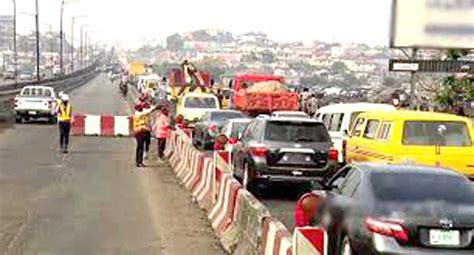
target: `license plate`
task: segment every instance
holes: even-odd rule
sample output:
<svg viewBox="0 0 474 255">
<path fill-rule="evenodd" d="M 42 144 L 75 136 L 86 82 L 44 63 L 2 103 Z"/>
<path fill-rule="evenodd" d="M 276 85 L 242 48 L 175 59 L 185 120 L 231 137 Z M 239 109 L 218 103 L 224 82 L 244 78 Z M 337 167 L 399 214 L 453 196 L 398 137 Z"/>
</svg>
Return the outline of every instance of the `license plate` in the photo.
<svg viewBox="0 0 474 255">
<path fill-rule="evenodd" d="M 36 115 L 37 114 L 36 111 L 29 111 L 28 113 L 31 115 Z"/>
<path fill-rule="evenodd" d="M 429 239 L 430 245 L 439 246 L 459 246 L 460 244 L 460 231 L 456 230 L 449 230 L 433 229 L 429 231 Z"/>
</svg>

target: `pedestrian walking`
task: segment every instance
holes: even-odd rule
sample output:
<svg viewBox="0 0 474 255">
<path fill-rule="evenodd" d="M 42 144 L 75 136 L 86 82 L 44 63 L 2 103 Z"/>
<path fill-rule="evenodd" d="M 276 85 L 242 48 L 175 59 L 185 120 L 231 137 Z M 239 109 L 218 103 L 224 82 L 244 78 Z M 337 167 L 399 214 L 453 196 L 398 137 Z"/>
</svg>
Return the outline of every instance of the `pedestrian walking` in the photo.
<svg viewBox="0 0 474 255">
<path fill-rule="evenodd" d="M 148 123 L 148 118 L 149 114 L 155 110 L 155 108 L 143 109 L 143 105 L 138 102 L 135 106 L 135 111 L 133 117 L 133 129 L 134 135 L 136 139 L 137 144 L 136 151 L 136 167 L 146 167 L 143 163 L 144 158 L 145 144 L 146 134 L 149 130 Z"/>
<path fill-rule="evenodd" d="M 156 116 L 153 130 L 154 136 L 157 139 L 158 143 L 158 155 L 160 159 L 164 159 L 164 153 L 166 146 L 166 142 L 168 135 L 168 134 L 170 127 L 170 121 L 169 112 L 167 108 L 163 106 L 161 106 L 159 111 Z"/>
<path fill-rule="evenodd" d="M 57 114 L 58 122 L 60 137 L 60 151 L 63 153 L 68 153 L 69 138 L 71 125 L 71 120 L 72 108 L 70 103 L 69 102 L 69 96 L 66 94 L 62 94 L 61 99 L 61 101 L 57 107 Z"/>
</svg>

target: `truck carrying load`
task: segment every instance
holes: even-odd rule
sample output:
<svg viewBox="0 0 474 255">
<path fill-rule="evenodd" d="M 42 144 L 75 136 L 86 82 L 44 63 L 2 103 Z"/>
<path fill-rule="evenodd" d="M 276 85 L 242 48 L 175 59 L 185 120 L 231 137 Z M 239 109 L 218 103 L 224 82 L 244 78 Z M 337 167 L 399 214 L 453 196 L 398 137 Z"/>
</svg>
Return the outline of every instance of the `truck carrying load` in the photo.
<svg viewBox="0 0 474 255">
<path fill-rule="evenodd" d="M 256 115 L 264 113 L 270 113 L 274 111 L 284 111 L 282 110 L 293 111 L 298 110 L 299 106 L 299 101 L 298 94 L 289 91 L 284 85 L 284 79 L 282 76 L 278 76 L 261 74 L 247 74 L 243 75 L 238 75 L 235 77 L 233 86 L 234 92 L 234 102 L 236 110 L 247 112 L 253 115 Z"/>
</svg>

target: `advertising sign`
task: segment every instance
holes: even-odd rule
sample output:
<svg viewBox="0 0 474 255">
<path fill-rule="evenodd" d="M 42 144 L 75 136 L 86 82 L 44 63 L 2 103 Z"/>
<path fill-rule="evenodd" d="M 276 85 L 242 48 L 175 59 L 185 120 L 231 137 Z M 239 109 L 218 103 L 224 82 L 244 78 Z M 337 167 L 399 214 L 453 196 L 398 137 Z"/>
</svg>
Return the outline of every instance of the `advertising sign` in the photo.
<svg viewBox="0 0 474 255">
<path fill-rule="evenodd" d="M 392 5 L 391 30 L 390 39 L 390 47 L 395 48 L 465 48 L 470 49 L 474 48 L 474 0 L 393 0 Z"/>
</svg>

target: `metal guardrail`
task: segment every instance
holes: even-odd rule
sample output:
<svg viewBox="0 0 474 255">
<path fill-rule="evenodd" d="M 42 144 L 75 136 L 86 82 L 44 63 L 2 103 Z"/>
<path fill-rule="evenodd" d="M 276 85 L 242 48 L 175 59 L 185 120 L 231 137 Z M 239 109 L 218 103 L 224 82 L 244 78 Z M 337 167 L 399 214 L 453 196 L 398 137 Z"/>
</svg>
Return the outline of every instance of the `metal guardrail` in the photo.
<svg viewBox="0 0 474 255">
<path fill-rule="evenodd" d="M 63 91 L 68 92 L 74 89 L 83 85 L 91 80 L 96 76 L 98 72 L 96 70 L 99 65 L 99 61 L 90 66 L 73 73 L 60 77 L 50 79 L 46 79 L 39 82 L 34 81 L 17 83 L 15 84 L 8 84 L 0 87 L 0 123 L 5 122 L 12 123 L 14 115 L 13 112 L 13 99 L 15 95 L 19 93 L 24 86 L 38 85 L 45 86 L 49 86 L 55 88 L 56 92 Z"/>
<path fill-rule="evenodd" d="M 97 62 L 92 65 L 88 67 L 67 75 L 39 81 L 31 81 L 18 83 L 8 84 L 0 87 L 0 102 L 7 100 L 13 97 L 20 92 L 23 87 L 28 86 L 34 85 L 49 86 L 54 88 L 58 91 L 64 91 L 66 92 L 71 90 L 86 83 L 96 75 L 96 69 L 100 64 Z"/>
</svg>

